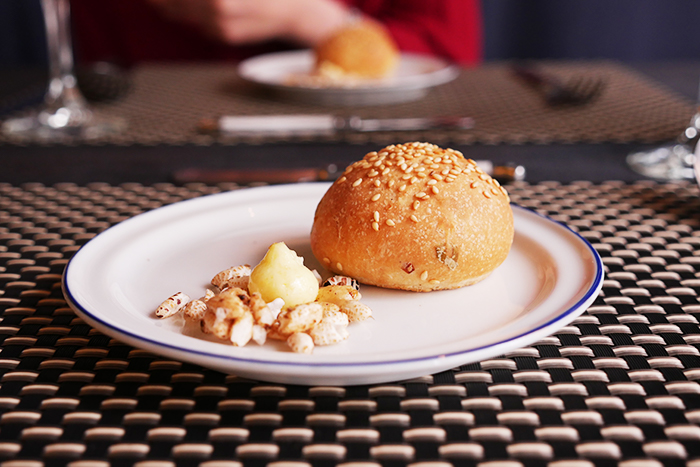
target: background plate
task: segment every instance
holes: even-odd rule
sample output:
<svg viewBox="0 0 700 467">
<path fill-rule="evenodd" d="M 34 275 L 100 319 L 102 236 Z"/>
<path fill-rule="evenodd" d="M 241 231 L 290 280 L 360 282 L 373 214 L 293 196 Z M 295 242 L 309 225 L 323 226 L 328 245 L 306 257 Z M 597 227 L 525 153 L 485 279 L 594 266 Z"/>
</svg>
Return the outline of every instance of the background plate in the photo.
<svg viewBox="0 0 700 467">
<path fill-rule="evenodd" d="M 327 274 L 311 255 L 308 238 L 316 205 L 330 185 L 315 183 L 245 189 L 185 201 L 144 213 L 106 230 L 77 251 L 66 268 L 63 280 L 64 293 L 71 307 L 92 326 L 121 341 L 158 354 L 253 379 L 296 384 L 366 384 L 400 380 L 442 371 L 470 362 L 479 361 L 528 344 L 550 334 L 582 313 L 595 298 L 602 285 L 603 271 L 599 256 L 585 240 L 564 226 L 525 209 L 514 207 L 516 233 L 513 247 L 506 261 L 488 278 L 476 285 L 456 290 L 420 294 L 362 286 L 363 302 L 372 307 L 375 319 L 349 325 L 350 339 L 338 345 L 316 348 L 313 355 L 292 354 L 280 341 L 239 348 L 197 332 L 183 333 L 173 320 L 160 320 L 152 313 L 165 298 L 180 290 L 195 298 L 201 296 L 214 273 L 233 265 L 258 263 L 271 243 L 283 241 L 305 257 L 307 265 Z"/>
<path fill-rule="evenodd" d="M 311 50 L 303 50 L 267 54 L 244 60 L 238 67 L 239 75 L 249 81 L 266 87 L 275 91 L 283 98 L 310 103 L 329 105 L 379 105 L 417 100 L 425 96 L 430 88 L 453 80 L 459 75 L 459 68 L 441 59 L 417 54 L 402 53 L 395 75 L 385 79 L 368 82 L 367 85 L 350 87 L 307 87 L 287 84 L 290 76 L 309 73 L 314 67 L 314 56 Z"/>
</svg>

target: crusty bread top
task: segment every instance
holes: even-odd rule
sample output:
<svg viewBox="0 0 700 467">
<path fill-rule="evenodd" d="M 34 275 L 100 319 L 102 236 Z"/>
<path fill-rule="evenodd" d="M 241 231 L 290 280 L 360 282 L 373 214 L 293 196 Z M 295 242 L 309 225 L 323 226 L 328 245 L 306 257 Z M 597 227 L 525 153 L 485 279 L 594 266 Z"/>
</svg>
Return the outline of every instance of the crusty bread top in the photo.
<svg viewBox="0 0 700 467">
<path fill-rule="evenodd" d="M 364 20 L 353 23 L 337 32 L 317 46 L 315 50 L 317 69 L 322 69 L 325 64 L 329 63 L 350 75 L 367 78 L 381 78 L 387 76 L 395 67 L 398 61 L 399 54 L 398 49 L 392 38 L 381 25 L 372 21 Z"/>
<path fill-rule="evenodd" d="M 353 163 L 331 187 L 318 205 L 311 234 L 312 251 L 325 267 L 334 272 L 351 276 L 364 283 L 384 287 L 421 291 L 455 288 L 479 281 L 501 264 L 507 255 L 513 240 L 513 218 L 506 190 L 495 180 L 481 170 L 474 161 L 465 159 L 460 152 L 425 143 L 409 143 L 389 146 L 381 151 L 368 153 L 361 161 Z"/>
</svg>

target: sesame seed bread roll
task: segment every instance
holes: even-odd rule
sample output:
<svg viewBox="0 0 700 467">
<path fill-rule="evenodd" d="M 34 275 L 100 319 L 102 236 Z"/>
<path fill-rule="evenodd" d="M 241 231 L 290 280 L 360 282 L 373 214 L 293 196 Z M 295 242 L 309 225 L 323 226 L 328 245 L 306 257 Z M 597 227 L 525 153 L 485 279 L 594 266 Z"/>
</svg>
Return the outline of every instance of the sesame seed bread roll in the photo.
<svg viewBox="0 0 700 467">
<path fill-rule="evenodd" d="M 399 59 L 399 51 L 393 39 L 381 25 L 373 21 L 363 20 L 353 23 L 337 32 L 322 42 L 315 48 L 316 62 L 317 69 L 322 70 L 329 65 L 338 69 L 347 74 L 365 78 L 381 78 L 386 76 L 395 69 Z"/>
<path fill-rule="evenodd" d="M 460 152 L 425 143 L 408 143 L 389 146 L 378 152 L 370 152 L 361 160 L 350 165 L 328 190 L 317 206 L 310 237 L 312 250 L 317 259 L 332 272 L 352 277 L 365 284 L 388 288 L 423 292 L 457 288 L 473 284 L 485 278 L 504 261 L 511 247 L 514 235 L 513 216 L 506 190 L 495 180 L 481 170 L 474 161 L 465 159 Z"/>
</svg>

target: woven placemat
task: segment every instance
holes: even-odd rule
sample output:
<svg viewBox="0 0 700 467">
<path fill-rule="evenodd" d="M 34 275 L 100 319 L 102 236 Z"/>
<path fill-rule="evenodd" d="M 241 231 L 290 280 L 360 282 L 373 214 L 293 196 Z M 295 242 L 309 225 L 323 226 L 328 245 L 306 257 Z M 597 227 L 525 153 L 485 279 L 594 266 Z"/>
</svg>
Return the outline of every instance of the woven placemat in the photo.
<svg viewBox="0 0 700 467">
<path fill-rule="evenodd" d="M 289 386 L 245 380 L 190 364 L 166 359 L 121 343 L 94 330 L 71 312 L 61 293 L 60 278 L 66 262 L 83 243 L 116 222 L 158 206 L 231 188 L 227 187 L 125 184 L 0 186 L 0 460 L 5 467 L 41 467 L 85 460 L 90 467 L 107 465 L 240 467 L 269 465 L 307 467 L 361 462 L 364 467 L 427 465 L 434 467 L 466 466 L 559 467 L 700 465 L 700 302 L 700 193 L 695 183 L 580 183 L 517 183 L 508 187 L 514 202 L 563 221 L 590 241 L 602 257 L 607 276 L 601 293 L 583 315 L 548 338 L 502 356 L 409 381 L 349 387 Z"/>
<path fill-rule="evenodd" d="M 578 76 L 603 78 L 606 84 L 602 96 L 583 107 L 548 107 L 537 92 L 513 78 L 507 63 L 487 63 L 477 68 L 465 69 L 455 81 L 435 88 L 424 99 L 402 104 L 334 109 L 309 103 L 301 104 L 281 101 L 246 83 L 238 77 L 234 66 L 217 64 L 145 65 L 133 70 L 131 92 L 119 102 L 96 105 L 97 112 L 123 117 L 130 125 L 122 135 L 101 138 L 90 143 L 129 145 L 136 144 L 157 145 L 260 143 L 274 141 L 330 141 L 384 144 L 398 140 L 409 141 L 413 140 L 460 144 L 541 143 L 659 142 L 675 139 L 685 127 L 694 111 L 692 103 L 625 66 L 610 62 L 541 63 L 541 68 L 565 80 Z M 466 131 L 462 130 L 419 132 L 344 134 L 311 138 L 286 135 L 263 139 L 259 137 L 223 137 L 200 134 L 197 129 L 201 119 L 227 115 L 325 113 L 330 111 L 371 118 L 449 115 L 469 116 L 475 118 L 476 128 Z M 5 142 L 23 143 L 5 138 Z"/>
</svg>

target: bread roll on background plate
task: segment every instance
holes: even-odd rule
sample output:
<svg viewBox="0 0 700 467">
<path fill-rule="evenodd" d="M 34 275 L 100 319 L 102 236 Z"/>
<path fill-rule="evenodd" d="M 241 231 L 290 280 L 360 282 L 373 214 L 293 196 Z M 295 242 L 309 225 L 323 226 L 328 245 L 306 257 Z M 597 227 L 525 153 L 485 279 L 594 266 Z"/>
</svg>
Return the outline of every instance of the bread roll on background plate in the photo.
<svg viewBox="0 0 700 467">
<path fill-rule="evenodd" d="M 390 34 L 380 24 L 367 20 L 358 20 L 337 32 L 315 47 L 316 69 L 321 74 L 327 73 L 333 75 L 338 73 L 358 78 L 375 79 L 386 77 L 393 72 L 399 61 L 399 50 Z"/>
<path fill-rule="evenodd" d="M 426 143 L 407 143 L 389 146 L 377 152 L 370 152 L 361 160 L 351 164 L 331 186 L 317 206 L 310 237 L 312 251 L 321 264 L 332 272 L 352 277 L 365 284 L 388 288 L 423 292 L 457 288 L 473 284 L 485 278 L 506 259 L 514 237 L 513 215 L 507 192 L 497 181 L 482 171 L 474 161 L 465 159 L 460 152 Z"/>
</svg>

